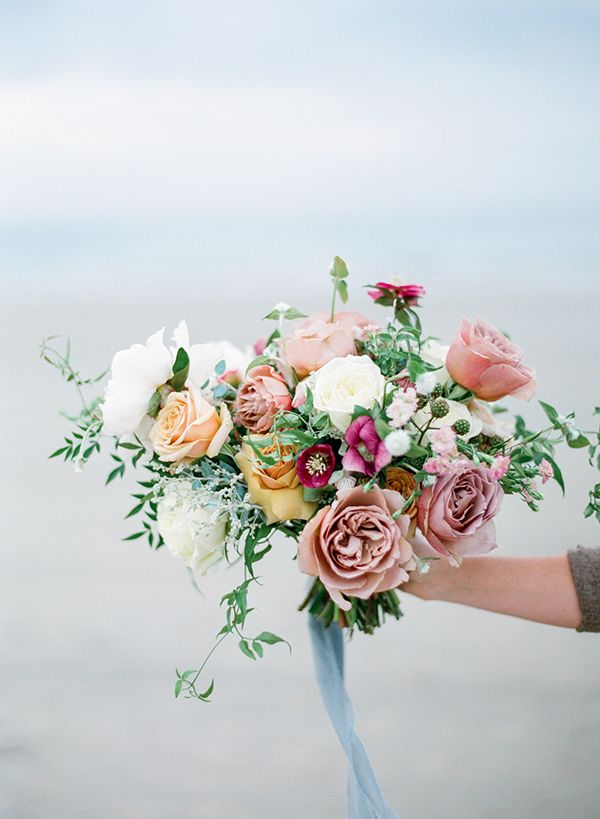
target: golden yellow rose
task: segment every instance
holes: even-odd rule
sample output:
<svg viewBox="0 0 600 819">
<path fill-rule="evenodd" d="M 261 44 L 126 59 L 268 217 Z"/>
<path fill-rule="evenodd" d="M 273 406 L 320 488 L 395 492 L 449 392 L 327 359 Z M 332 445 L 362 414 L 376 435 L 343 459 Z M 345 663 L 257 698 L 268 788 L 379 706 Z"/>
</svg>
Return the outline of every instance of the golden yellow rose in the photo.
<svg viewBox="0 0 600 819">
<path fill-rule="evenodd" d="M 317 508 L 316 504 L 303 501 L 303 488 L 299 481 L 293 460 L 283 460 L 270 467 L 261 467 L 256 454 L 247 442 L 243 442 L 240 450 L 235 459 L 246 481 L 250 498 L 262 508 L 269 524 L 294 519 L 309 520 Z M 270 445 L 259 450 L 266 455 L 272 455 L 278 451 L 276 445 Z M 252 436 L 252 443 L 260 448 L 260 442 L 267 436 Z M 290 454 L 290 449 L 282 446 L 279 451 L 284 455 Z"/>
</svg>

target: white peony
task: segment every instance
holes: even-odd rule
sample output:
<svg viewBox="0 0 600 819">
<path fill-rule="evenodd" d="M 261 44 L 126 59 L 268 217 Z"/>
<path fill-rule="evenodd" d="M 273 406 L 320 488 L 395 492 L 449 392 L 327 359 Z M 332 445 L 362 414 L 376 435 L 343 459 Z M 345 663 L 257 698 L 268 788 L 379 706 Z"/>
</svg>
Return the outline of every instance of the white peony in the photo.
<svg viewBox="0 0 600 819">
<path fill-rule="evenodd" d="M 207 381 L 211 382 L 215 375 L 215 367 L 222 359 L 225 363 L 225 372 L 237 371 L 242 378 L 250 361 L 255 357 L 251 347 L 241 350 L 226 340 L 190 345 L 188 329 L 186 322 L 182 320 L 173 334 L 173 339 L 177 347 L 183 347 L 189 353 L 190 362 L 189 379 L 200 389 Z"/>
<path fill-rule="evenodd" d="M 106 388 L 103 406 L 103 430 L 106 434 L 119 436 L 137 432 L 144 419 L 150 399 L 155 390 L 169 379 L 172 373 L 173 356 L 163 342 L 164 328 L 148 338 L 146 344 L 134 344 L 131 348 L 117 352 L 113 359 L 111 367 L 111 377 Z"/>
<path fill-rule="evenodd" d="M 449 378 L 449 374 L 445 366 L 446 357 L 449 349 L 449 345 L 444 345 L 434 339 L 428 339 L 422 346 L 420 353 L 421 358 L 426 362 L 440 369 L 430 372 L 435 378 L 437 383 L 444 384 Z"/>
<path fill-rule="evenodd" d="M 470 425 L 469 433 L 457 436 L 462 439 L 467 440 L 479 434 L 482 430 L 482 424 L 479 418 L 471 414 L 465 404 L 450 399 L 446 399 L 449 406 L 449 410 L 448 414 L 441 418 L 434 418 L 431 428 L 438 429 L 442 426 L 447 426 L 451 427 L 457 420 L 467 420 Z M 414 415 L 412 419 L 417 426 L 422 428 L 430 422 L 432 417 L 428 407 L 425 407 Z M 428 440 L 428 435 L 426 432 L 424 438 Z"/>
<path fill-rule="evenodd" d="M 158 530 L 170 552 L 176 557 L 182 559 L 193 572 L 195 580 L 206 574 L 206 570 L 223 558 L 227 519 L 221 508 L 218 496 L 204 489 L 193 489 L 191 480 L 173 479 L 166 484 L 163 496 L 158 503 L 157 518 Z"/>
<path fill-rule="evenodd" d="M 342 431 L 346 431 L 356 405 L 369 409 L 377 402 L 382 402 L 385 388 L 385 378 L 376 364 L 367 356 L 349 356 L 332 359 L 315 373 L 313 389 L 313 403 L 317 410 L 327 412 L 333 424 Z"/>
</svg>

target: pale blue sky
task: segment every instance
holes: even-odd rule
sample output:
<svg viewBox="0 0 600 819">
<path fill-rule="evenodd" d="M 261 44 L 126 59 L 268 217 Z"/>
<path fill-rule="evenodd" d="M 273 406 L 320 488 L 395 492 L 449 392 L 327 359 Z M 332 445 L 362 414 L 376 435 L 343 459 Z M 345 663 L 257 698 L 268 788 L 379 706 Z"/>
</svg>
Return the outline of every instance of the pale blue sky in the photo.
<svg viewBox="0 0 600 819">
<path fill-rule="evenodd" d="M 591 288 L 600 277 L 600 5 L 596 2 L 228 2 L 19 2 L 0 4 L 0 272 L 13 290 L 94 295 L 100 288 L 132 295 L 149 286 L 158 297 L 174 278 L 190 287 L 226 276 L 236 283 L 248 279 L 265 288 L 274 276 L 318 277 L 332 254 L 343 255 L 364 280 L 395 273 L 442 285 L 447 279 L 494 288 L 496 281 Z"/>
</svg>

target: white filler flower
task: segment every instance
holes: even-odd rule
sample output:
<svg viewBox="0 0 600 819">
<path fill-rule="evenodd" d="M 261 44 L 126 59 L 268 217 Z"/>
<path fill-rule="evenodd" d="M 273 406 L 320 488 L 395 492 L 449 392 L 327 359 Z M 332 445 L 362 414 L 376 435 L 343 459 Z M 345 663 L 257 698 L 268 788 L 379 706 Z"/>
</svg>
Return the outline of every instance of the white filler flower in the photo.
<svg viewBox="0 0 600 819">
<path fill-rule="evenodd" d="M 157 518 L 158 530 L 170 552 L 175 556 L 183 560 L 192 570 L 195 579 L 206 574 L 206 570 L 223 558 L 227 519 L 221 506 L 218 496 L 202 488 L 193 489 L 191 480 L 174 479 L 167 482 L 163 496 L 158 503 Z"/>
<path fill-rule="evenodd" d="M 411 439 L 409 435 L 405 430 L 399 429 L 389 433 L 384 442 L 389 454 L 393 457 L 399 457 L 406 454 L 410 448 L 411 444 Z"/>
<path fill-rule="evenodd" d="M 355 405 L 367 409 L 372 408 L 376 402 L 382 402 L 385 388 L 385 379 L 377 365 L 367 356 L 350 356 L 334 358 L 317 371 L 313 388 L 314 408 L 328 413 L 333 424 L 344 432 L 348 428 Z"/>
</svg>

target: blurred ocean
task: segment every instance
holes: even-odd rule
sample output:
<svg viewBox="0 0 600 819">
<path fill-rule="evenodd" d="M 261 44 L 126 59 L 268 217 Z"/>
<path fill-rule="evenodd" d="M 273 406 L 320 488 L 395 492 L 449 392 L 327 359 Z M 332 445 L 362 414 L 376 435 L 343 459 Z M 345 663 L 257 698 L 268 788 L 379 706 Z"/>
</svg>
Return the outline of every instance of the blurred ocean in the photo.
<svg viewBox="0 0 600 819">
<path fill-rule="evenodd" d="M 4 504 L 1 588 L 0 815 L 14 819 L 165 819 L 172 817 L 327 819 L 344 816 L 345 761 L 320 702 L 312 672 L 305 616 L 295 611 L 306 583 L 292 562 L 292 545 L 282 540 L 264 562 L 265 584 L 257 595 L 251 628 L 276 630 L 292 642 L 293 655 L 277 645 L 257 664 L 243 657 L 234 645 L 221 647 L 207 674 L 216 678 L 214 701 L 209 705 L 173 699 L 174 667 L 193 667 L 203 657 L 221 623 L 218 597 L 235 582 L 236 569 L 208 577 L 203 598 L 191 585 L 184 567 L 165 551 L 153 553 L 142 543 L 121 541 L 133 528 L 121 519 L 129 508 L 128 482 L 102 487 L 109 461 L 91 463 L 80 476 L 63 463 L 45 460 L 68 427 L 55 410 L 77 408 L 77 397 L 49 366 L 36 360 L 36 346 L 43 333 L 70 332 L 75 364 L 91 375 L 108 364 L 114 350 L 144 338 L 164 323 L 171 327 L 185 314 L 195 341 L 228 335 L 239 344 L 254 340 L 275 291 L 235 290 L 225 303 L 213 281 L 165 306 L 150 297 L 130 303 L 117 296 L 85 301 L 14 299 L 2 317 L 11 356 L 3 399 L 4 460 L 2 496 Z M 401 815 L 418 819 L 590 819 L 598 814 L 600 640 L 594 635 L 582 635 L 440 603 L 425 603 L 403 597 L 404 621 L 388 624 L 374 639 L 358 635 L 348 648 L 348 684 L 357 712 L 360 730 L 389 799 Z M 600 303 L 593 292 L 575 292 L 561 301 L 548 291 L 517 298 L 474 284 L 460 293 L 432 288 L 423 308 L 425 327 L 449 338 L 463 315 L 481 315 L 510 331 L 539 373 L 539 395 L 565 410 L 575 408 L 587 428 L 600 348 L 596 325 Z M 499 543 L 504 554 L 553 554 L 575 545 L 599 543 L 597 528 L 580 515 L 593 474 L 581 452 L 564 451 L 560 457 L 568 487 L 566 499 L 551 485 L 542 512 L 534 516 L 518 500 L 507 498 L 499 523 Z M 298 305 L 311 310 L 320 307 L 316 290 Z M 541 412 L 534 403 L 523 408 L 527 417 L 540 423 Z M 287 298 L 288 282 L 280 280 L 275 297 Z M 369 308 L 355 286 L 356 308 Z"/>
</svg>

